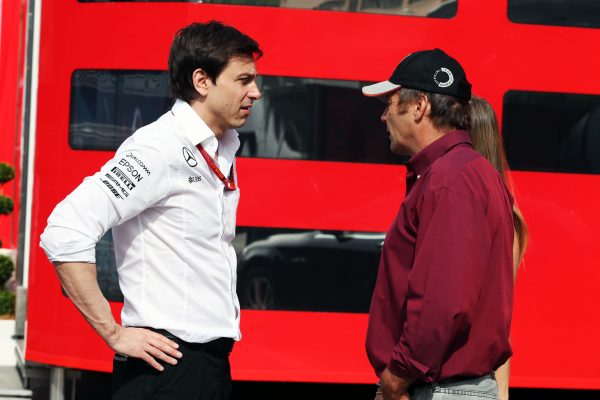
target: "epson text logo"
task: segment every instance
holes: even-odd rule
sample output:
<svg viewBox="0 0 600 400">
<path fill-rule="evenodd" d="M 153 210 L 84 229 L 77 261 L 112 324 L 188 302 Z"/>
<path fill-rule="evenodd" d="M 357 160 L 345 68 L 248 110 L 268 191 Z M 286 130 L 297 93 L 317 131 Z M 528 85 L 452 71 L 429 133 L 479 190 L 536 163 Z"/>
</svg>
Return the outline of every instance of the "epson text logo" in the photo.
<svg viewBox="0 0 600 400">
<path fill-rule="evenodd" d="M 143 178 L 139 172 L 139 171 L 135 169 L 133 165 L 128 161 L 124 159 L 119 160 L 119 165 L 120 165 L 126 168 L 126 169 L 133 178 L 139 182 L 143 179 Z"/>
</svg>

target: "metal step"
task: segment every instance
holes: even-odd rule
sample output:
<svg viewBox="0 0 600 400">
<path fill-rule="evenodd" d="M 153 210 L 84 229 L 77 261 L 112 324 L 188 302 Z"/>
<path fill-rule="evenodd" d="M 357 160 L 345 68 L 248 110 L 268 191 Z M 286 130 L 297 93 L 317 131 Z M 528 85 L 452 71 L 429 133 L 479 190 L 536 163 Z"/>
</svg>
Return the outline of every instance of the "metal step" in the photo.
<svg viewBox="0 0 600 400">
<path fill-rule="evenodd" d="M 23 388 L 22 382 L 16 367 L 4 366 L 0 368 L 0 400 L 13 399 L 17 398 L 20 399 L 31 399 L 33 394 L 31 390 Z"/>
<path fill-rule="evenodd" d="M 32 397 L 32 392 L 29 390 L 1 390 L 0 388 L 0 400 L 16 400 L 31 399 Z"/>
<path fill-rule="evenodd" d="M 47 382 L 49 378 L 49 367 L 46 365 L 26 361 L 24 357 L 24 341 L 21 339 L 17 339 L 15 347 L 16 363 L 16 368 L 22 389 L 31 391 L 31 380 L 41 380 Z M 1 396 L 0 397 L 3 400 Z"/>
</svg>

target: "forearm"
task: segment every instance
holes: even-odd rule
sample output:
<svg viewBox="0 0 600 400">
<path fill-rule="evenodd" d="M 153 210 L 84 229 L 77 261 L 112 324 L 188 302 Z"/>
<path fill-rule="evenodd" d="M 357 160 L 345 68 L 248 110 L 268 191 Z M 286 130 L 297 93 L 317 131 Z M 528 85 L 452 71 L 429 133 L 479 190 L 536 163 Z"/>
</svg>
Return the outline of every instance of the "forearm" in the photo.
<svg viewBox="0 0 600 400">
<path fill-rule="evenodd" d="M 510 365 L 510 358 L 500 367 L 499 367 L 495 373 L 495 375 L 499 390 L 499 396 L 500 400 L 508 400 L 509 396 L 509 387 Z"/>
<path fill-rule="evenodd" d="M 65 292 L 95 331 L 102 337 L 109 346 L 114 343 L 118 335 L 119 326 L 116 322 L 112 314 L 109 303 L 102 294 L 98 285 L 96 275 L 96 265 L 89 263 L 68 262 L 64 263 L 58 262 L 55 264 L 58 275 Z"/>
</svg>

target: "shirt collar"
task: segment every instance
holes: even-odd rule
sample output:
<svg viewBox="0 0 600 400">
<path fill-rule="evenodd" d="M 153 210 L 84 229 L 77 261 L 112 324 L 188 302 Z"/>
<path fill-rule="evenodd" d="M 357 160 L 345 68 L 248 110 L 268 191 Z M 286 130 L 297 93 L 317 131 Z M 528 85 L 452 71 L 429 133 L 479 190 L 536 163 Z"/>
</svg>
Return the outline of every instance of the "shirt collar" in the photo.
<svg viewBox="0 0 600 400">
<path fill-rule="evenodd" d="M 219 155 L 224 157 L 231 162 L 240 145 L 239 136 L 238 132 L 233 129 L 228 129 L 218 141 L 213 132 L 187 102 L 178 98 L 172 108 L 172 112 L 175 117 L 176 123 L 183 137 L 188 141 L 190 145 L 195 146 L 201 143 L 209 155 L 214 158 L 218 147 L 219 147 Z"/>
<path fill-rule="evenodd" d="M 431 165 L 435 161 L 457 145 L 465 143 L 471 146 L 471 142 L 468 132 L 463 130 L 455 130 L 444 135 L 430 144 L 415 155 L 408 161 L 407 166 L 412 171 L 418 176 L 422 175 Z"/>
</svg>

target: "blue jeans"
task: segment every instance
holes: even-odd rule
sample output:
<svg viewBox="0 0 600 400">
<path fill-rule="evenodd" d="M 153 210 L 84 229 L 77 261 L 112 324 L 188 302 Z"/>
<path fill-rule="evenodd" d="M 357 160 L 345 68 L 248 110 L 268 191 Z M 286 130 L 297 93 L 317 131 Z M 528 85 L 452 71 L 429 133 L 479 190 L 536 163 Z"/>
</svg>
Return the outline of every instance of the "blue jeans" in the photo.
<svg viewBox="0 0 600 400">
<path fill-rule="evenodd" d="M 450 383 L 436 383 L 420 385 L 410 390 L 411 400 L 472 400 L 489 399 L 498 400 L 498 387 L 494 378 L 490 374 L 482 377 L 458 381 Z"/>
</svg>

